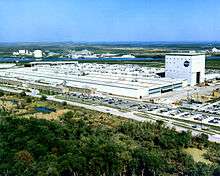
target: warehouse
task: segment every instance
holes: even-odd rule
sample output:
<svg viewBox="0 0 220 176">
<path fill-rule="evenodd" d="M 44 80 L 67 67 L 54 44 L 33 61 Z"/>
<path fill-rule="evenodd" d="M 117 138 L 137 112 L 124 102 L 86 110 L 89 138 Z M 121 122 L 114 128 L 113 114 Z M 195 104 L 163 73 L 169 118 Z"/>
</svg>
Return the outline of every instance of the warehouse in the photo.
<svg viewBox="0 0 220 176">
<path fill-rule="evenodd" d="M 85 89 L 89 89 L 96 92 L 113 95 L 136 98 L 145 98 L 151 96 L 157 96 L 163 93 L 177 89 L 181 88 L 184 85 L 182 80 L 166 78 L 161 78 L 157 76 L 157 73 L 163 71 L 160 69 L 143 67 L 139 66 L 129 65 L 124 65 L 92 64 L 82 64 L 76 63 L 60 64 L 62 65 L 49 63 L 35 64 L 35 63 L 30 67 L 8 69 L 0 72 L 0 77 L 5 79 L 10 78 L 14 78 L 18 81 L 22 82 L 26 84 L 43 84 L 49 87 L 61 87 L 59 86 L 68 87 L 73 87 Z"/>
</svg>

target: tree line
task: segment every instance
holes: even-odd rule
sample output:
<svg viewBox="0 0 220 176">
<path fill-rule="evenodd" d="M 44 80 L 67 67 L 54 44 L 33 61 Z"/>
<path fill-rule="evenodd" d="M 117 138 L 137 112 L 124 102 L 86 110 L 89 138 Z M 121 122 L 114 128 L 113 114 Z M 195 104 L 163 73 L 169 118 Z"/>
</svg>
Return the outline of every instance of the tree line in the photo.
<svg viewBox="0 0 220 176">
<path fill-rule="evenodd" d="M 193 138 L 190 132 L 184 132 L 178 133 L 173 129 L 165 128 L 162 122 L 152 123 L 144 122 L 144 123 L 121 119 L 114 116 L 77 108 L 72 111 L 67 112 L 57 120 L 50 121 L 42 119 L 14 117 L 4 111 L 0 111 L 0 175 L 15 176 L 13 175 L 24 176 L 43 176 L 49 175 L 54 176 L 58 175 L 65 176 L 162 176 L 160 175 L 169 176 L 209 176 L 213 175 L 215 176 L 219 174 L 219 154 L 220 152 L 219 145 L 209 143 L 206 135 L 201 135 Z M 209 165 L 202 163 L 196 163 L 191 156 L 183 152 L 184 148 L 195 146 L 202 148 L 208 148 L 211 144 L 215 154 L 208 156 L 217 164 Z"/>
</svg>

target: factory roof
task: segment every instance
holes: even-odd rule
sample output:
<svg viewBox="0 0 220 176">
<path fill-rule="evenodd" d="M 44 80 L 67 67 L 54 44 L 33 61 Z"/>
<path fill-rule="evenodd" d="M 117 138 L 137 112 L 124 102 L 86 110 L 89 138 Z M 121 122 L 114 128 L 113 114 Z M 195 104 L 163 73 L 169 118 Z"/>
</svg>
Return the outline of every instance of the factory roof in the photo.
<svg viewBox="0 0 220 176">
<path fill-rule="evenodd" d="M 90 75 L 85 76 L 71 75 L 67 75 L 63 73 L 55 73 L 50 70 L 44 70 L 32 71 L 31 69 L 25 68 L 20 68 L 16 69 L 10 69 L 2 71 L 2 73 L 0 70 L 0 77 L 7 77 L 8 74 L 11 77 L 17 78 L 17 80 L 31 80 L 40 81 L 38 80 L 44 81 L 50 84 L 52 83 L 56 83 L 60 81 L 67 81 L 68 85 L 73 83 L 78 85 L 79 84 L 87 84 L 88 86 L 95 85 L 113 87 L 128 89 L 134 90 L 143 89 L 148 89 L 157 88 L 174 84 L 181 83 L 182 80 L 177 80 L 165 78 L 146 78 L 138 79 L 138 82 L 133 82 L 130 80 L 111 79 L 110 75 L 105 78 L 98 75 L 94 75 L 90 76 Z"/>
<path fill-rule="evenodd" d="M 78 61 L 46 61 L 42 62 L 30 62 L 31 65 L 40 65 L 47 64 L 51 65 L 66 64 L 71 64 L 78 63 Z"/>
<path fill-rule="evenodd" d="M 169 53 L 165 55 L 179 56 L 193 56 L 206 55 L 202 53 Z"/>
</svg>

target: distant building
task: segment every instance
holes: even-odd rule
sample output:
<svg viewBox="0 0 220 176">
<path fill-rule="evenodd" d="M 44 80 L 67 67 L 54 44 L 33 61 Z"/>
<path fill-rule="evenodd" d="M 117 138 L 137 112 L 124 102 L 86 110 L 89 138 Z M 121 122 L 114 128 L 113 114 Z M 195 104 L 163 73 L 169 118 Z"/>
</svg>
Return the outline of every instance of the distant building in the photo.
<svg viewBox="0 0 220 176">
<path fill-rule="evenodd" d="M 42 58 L 43 56 L 43 52 L 40 50 L 36 50 L 33 52 L 33 56 L 36 58 Z"/>
<path fill-rule="evenodd" d="M 81 50 L 83 51 L 78 51 L 73 54 L 85 56 L 86 55 L 87 56 L 88 55 L 92 55 L 92 52 L 91 52 L 87 50 Z"/>
<path fill-rule="evenodd" d="M 18 56 L 19 54 L 19 52 L 13 52 L 14 57 L 15 56 Z"/>
<path fill-rule="evenodd" d="M 21 55 L 25 55 L 28 54 L 28 50 L 20 50 L 17 52 Z"/>
<path fill-rule="evenodd" d="M 216 48 L 213 48 L 212 51 L 212 53 L 220 53 L 220 50 Z"/>
<path fill-rule="evenodd" d="M 118 56 L 118 54 L 114 54 L 106 53 L 107 54 L 102 54 L 101 57 L 106 58 L 114 57 Z"/>
<path fill-rule="evenodd" d="M 202 83 L 205 79 L 205 55 L 201 54 L 191 53 L 173 53 L 175 54 L 170 54 L 166 55 L 165 60 L 165 76 L 169 78 L 187 80 L 188 84 L 192 86 Z"/>
<path fill-rule="evenodd" d="M 13 55 L 17 56 L 21 55 L 19 56 L 32 55 L 31 51 L 30 53 L 29 50 L 21 49 L 23 50 L 18 50 L 18 52 L 13 52 Z"/>
</svg>

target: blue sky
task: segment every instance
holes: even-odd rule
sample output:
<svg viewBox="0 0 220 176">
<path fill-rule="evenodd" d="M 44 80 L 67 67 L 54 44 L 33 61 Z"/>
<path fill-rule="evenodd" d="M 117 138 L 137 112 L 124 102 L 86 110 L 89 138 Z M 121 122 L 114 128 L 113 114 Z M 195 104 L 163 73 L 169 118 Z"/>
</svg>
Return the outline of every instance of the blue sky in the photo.
<svg viewBox="0 0 220 176">
<path fill-rule="evenodd" d="M 220 41 L 220 0 L 0 0 L 0 42 L 19 42 L 70 41 L 88 41 L 92 42 L 99 41 L 188 41 Z"/>
</svg>

